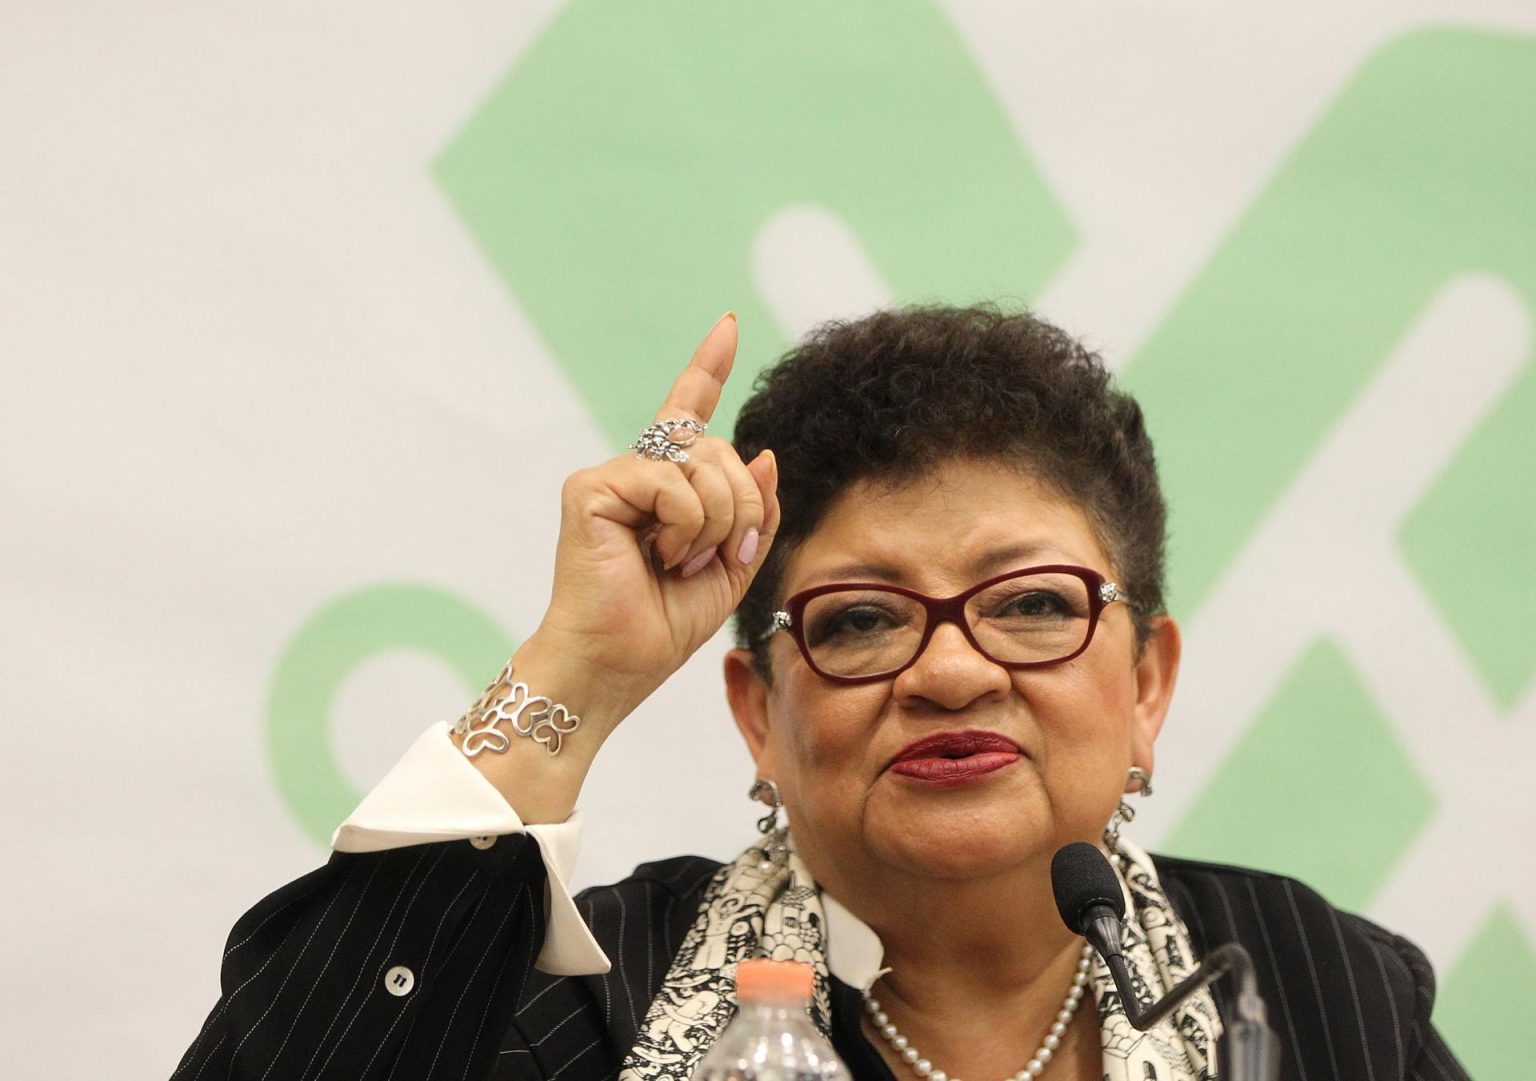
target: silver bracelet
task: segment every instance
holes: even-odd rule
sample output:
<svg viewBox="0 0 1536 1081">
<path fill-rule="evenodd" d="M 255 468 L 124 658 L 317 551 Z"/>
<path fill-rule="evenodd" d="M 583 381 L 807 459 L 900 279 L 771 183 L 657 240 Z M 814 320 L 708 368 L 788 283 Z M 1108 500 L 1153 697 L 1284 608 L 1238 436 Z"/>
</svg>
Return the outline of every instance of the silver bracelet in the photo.
<svg viewBox="0 0 1536 1081">
<path fill-rule="evenodd" d="M 509 721 L 512 731 L 543 745 L 552 756 L 561 751 L 563 738 L 580 727 L 580 717 L 570 713 L 567 707 L 543 696 L 532 695 L 526 683 L 514 680 L 510 661 L 480 698 L 453 726 L 453 732 L 462 737 L 461 748 L 466 757 L 475 757 L 484 749 L 503 754 L 511 748 L 510 736 L 499 726 Z"/>
</svg>

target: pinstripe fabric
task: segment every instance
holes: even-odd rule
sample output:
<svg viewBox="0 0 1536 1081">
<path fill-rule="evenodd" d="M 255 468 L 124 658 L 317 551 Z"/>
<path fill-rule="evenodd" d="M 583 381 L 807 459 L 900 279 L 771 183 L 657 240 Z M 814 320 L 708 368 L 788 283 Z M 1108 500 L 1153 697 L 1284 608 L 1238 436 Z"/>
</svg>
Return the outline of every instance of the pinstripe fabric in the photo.
<svg viewBox="0 0 1536 1081">
<path fill-rule="evenodd" d="M 1283 1076 L 1301 1081 L 1414 1079 L 1418 1081 L 1456 1081 L 1467 1076 L 1430 1023 L 1435 978 L 1426 958 L 1414 944 L 1359 917 L 1338 911 L 1307 887 L 1290 879 L 1249 870 L 1159 857 L 1156 864 L 1169 898 L 1186 923 L 1198 953 L 1226 941 L 1241 942 L 1254 956 L 1262 994 L 1284 1049 Z"/>
<path fill-rule="evenodd" d="M 535 843 L 525 837 L 511 837 L 483 852 L 466 842 L 410 847 L 363 855 L 337 854 L 323 867 L 270 895 L 242 918 L 232 931 L 221 971 L 222 996 L 174 1075 L 177 1081 L 216 1081 L 230 1077 L 260 1081 L 304 1081 L 309 1078 L 481 1078 L 489 1075 L 511 1013 L 524 991 L 543 932 L 543 862 Z M 397 964 L 411 969 L 416 982 L 410 994 L 398 997 L 385 991 L 384 974 Z"/>
<path fill-rule="evenodd" d="M 577 904 L 614 965 L 602 976 L 554 977 L 533 968 L 544 933 L 544 867 L 534 842 L 512 835 L 481 852 L 463 840 L 362 855 L 342 855 L 262 901 L 236 924 L 222 965 L 223 994 L 174 1076 L 180 1079 L 513 1079 L 581 1081 L 615 1077 L 649 1005 L 697 911 L 699 900 L 718 863 L 690 856 L 643 866 L 622 883 L 583 892 Z M 1200 952 L 1228 940 L 1249 948 L 1284 1051 L 1281 1076 L 1289 1081 L 1456 1081 L 1467 1077 L 1428 1021 L 1435 983 L 1426 959 L 1411 943 L 1357 917 L 1339 912 L 1293 880 L 1246 870 L 1158 857 L 1162 883 Z M 895 1080 L 859 1029 L 859 996 L 834 980 L 834 1042 L 859 1079 Z M 417 982 L 410 994 L 396 998 L 383 988 L 384 973 L 396 964 L 411 968 Z"/>
</svg>

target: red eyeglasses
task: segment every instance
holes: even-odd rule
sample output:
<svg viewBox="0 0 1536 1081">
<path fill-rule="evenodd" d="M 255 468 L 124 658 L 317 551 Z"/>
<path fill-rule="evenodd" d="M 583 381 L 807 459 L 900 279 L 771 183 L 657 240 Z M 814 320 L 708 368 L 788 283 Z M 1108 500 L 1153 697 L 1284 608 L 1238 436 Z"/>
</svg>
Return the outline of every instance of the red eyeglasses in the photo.
<svg viewBox="0 0 1536 1081">
<path fill-rule="evenodd" d="M 761 640 L 781 630 L 789 631 L 813 672 L 834 683 L 859 684 L 894 677 L 917 661 L 940 623 L 955 622 L 978 653 L 1007 669 L 1028 669 L 1060 663 L 1080 655 L 1089 645 L 1103 609 L 1114 602 L 1131 603 L 1119 586 L 1091 569 L 1068 565 L 1048 565 L 1022 569 L 991 578 L 949 598 L 934 598 L 910 589 L 879 583 L 830 583 L 792 594 Z"/>
</svg>

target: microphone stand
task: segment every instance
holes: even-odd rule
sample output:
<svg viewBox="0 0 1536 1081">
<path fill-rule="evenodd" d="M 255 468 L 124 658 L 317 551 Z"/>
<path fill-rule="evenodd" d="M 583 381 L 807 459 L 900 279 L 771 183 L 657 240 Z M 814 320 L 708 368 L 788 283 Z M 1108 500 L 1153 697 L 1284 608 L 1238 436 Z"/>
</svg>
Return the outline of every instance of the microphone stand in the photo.
<svg viewBox="0 0 1536 1081">
<path fill-rule="evenodd" d="M 1258 991 L 1251 957 L 1241 946 L 1231 943 L 1220 945 L 1206 955 L 1194 972 L 1181 981 L 1160 1000 L 1143 1009 L 1136 996 L 1120 944 L 1120 920 L 1108 905 L 1095 905 L 1084 914 L 1083 932 L 1106 963 L 1133 1029 L 1144 1032 L 1169 1016 L 1186 998 L 1228 973 L 1233 973 L 1238 981 L 1235 1021 L 1227 1028 L 1228 1061 L 1225 1076 L 1231 1081 L 1273 1081 L 1278 1075 L 1280 1045 L 1274 1032 L 1267 1024 L 1265 1005 Z"/>
</svg>

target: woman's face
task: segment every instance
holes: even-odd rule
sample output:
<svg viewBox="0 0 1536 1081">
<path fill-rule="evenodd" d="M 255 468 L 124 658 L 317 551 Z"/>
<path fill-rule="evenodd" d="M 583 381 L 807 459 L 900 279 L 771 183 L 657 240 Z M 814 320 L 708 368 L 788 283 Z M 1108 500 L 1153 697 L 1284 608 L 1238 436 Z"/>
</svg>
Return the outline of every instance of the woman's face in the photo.
<svg viewBox="0 0 1536 1081">
<path fill-rule="evenodd" d="M 1075 840 L 1097 841 L 1124 788 L 1129 767 L 1152 768 L 1152 745 L 1166 709 L 1177 667 L 1178 635 L 1171 621 L 1162 620 L 1138 654 L 1130 611 L 1121 603 L 1106 606 L 1088 649 L 1070 661 L 1040 669 L 1009 671 L 980 655 L 953 623 L 940 625 L 915 663 L 895 677 L 863 685 L 834 685 L 811 671 L 788 633 L 771 642 L 772 684 L 758 680 L 745 653 L 734 653 L 726 666 L 733 709 L 757 760 L 759 775 L 778 784 L 795 833 L 797 848 L 824 884 L 848 874 L 898 874 L 954 879 L 1005 873 Z M 956 460 L 901 488 L 863 482 L 850 488 L 786 564 L 783 595 L 834 581 L 884 582 L 945 598 L 1007 571 L 1043 564 L 1073 564 L 1096 570 L 1113 582 L 1117 574 L 1080 507 L 1019 471 L 991 461 Z M 914 741 L 948 732 L 1002 737 L 1020 752 L 999 769 L 970 771 L 956 784 L 891 766 Z"/>
</svg>

